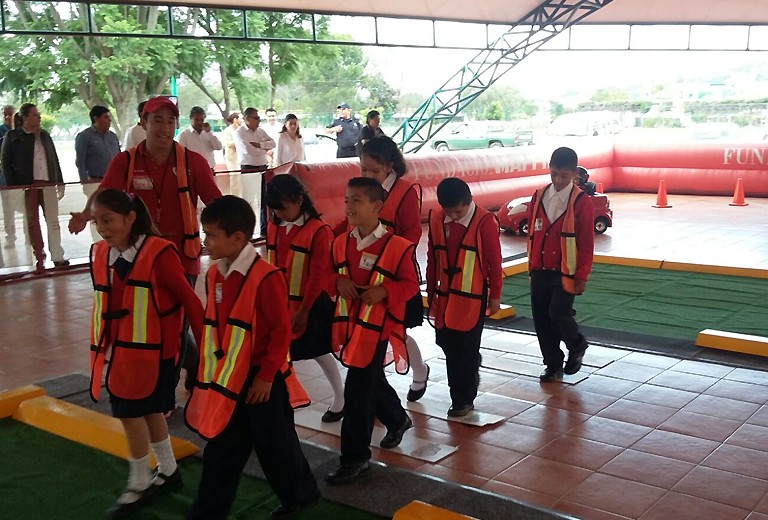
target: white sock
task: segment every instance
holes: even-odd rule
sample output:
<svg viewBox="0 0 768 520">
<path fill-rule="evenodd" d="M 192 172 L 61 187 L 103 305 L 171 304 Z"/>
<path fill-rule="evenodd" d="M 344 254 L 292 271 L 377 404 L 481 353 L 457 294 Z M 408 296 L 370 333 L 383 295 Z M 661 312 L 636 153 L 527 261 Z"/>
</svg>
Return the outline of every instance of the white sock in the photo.
<svg viewBox="0 0 768 520">
<path fill-rule="evenodd" d="M 344 393 L 344 387 L 339 370 L 337 360 L 331 353 L 314 358 L 323 371 L 324 374 L 330 383 L 334 393 L 334 400 L 330 408 L 331 412 L 339 412 L 343 410 L 345 404 Z"/>
<path fill-rule="evenodd" d="M 169 477 L 177 470 L 177 463 L 172 448 L 170 434 L 165 440 L 150 444 L 158 464 L 158 469 L 159 473 Z"/>
<path fill-rule="evenodd" d="M 406 335 L 406 348 L 410 365 L 413 371 L 413 378 L 410 388 L 415 391 L 420 390 L 425 387 L 428 371 L 427 366 L 423 359 L 417 343 L 412 337 Z"/>
<path fill-rule="evenodd" d="M 128 457 L 129 465 L 129 473 L 127 489 L 131 490 L 142 491 L 146 489 L 150 486 L 152 475 L 148 466 L 149 456 L 147 455 L 139 459 Z M 134 502 L 140 498 L 141 494 L 134 491 L 126 491 L 118 499 L 118 503 L 129 503 Z"/>
</svg>

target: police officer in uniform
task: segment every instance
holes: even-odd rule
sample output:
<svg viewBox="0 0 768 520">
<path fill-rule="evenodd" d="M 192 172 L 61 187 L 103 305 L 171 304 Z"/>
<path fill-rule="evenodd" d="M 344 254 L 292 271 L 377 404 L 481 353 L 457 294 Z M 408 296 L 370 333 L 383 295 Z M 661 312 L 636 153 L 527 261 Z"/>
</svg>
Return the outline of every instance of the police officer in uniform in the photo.
<svg viewBox="0 0 768 520">
<path fill-rule="evenodd" d="M 352 116 L 350 106 L 346 103 L 341 103 L 336 107 L 340 112 L 340 117 L 337 117 L 331 124 L 326 127 L 325 134 L 336 134 L 337 150 L 336 158 L 357 157 L 356 146 L 362 125 L 358 119 Z"/>
</svg>

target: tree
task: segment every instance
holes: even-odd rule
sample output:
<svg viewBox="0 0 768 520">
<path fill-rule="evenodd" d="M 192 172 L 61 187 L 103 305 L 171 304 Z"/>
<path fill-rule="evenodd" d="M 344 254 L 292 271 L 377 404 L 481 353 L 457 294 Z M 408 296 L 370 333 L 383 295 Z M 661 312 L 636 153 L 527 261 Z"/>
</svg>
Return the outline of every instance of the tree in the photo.
<svg viewBox="0 0 768 520">
<path fill-rule="evenodd" d="M 504 119 L 504 110 L 502 106 L 500 101 L 496 100 L 486 106 L 483 115 L 483 119 L 488 120 L 500 120 Z"/>
</svg>

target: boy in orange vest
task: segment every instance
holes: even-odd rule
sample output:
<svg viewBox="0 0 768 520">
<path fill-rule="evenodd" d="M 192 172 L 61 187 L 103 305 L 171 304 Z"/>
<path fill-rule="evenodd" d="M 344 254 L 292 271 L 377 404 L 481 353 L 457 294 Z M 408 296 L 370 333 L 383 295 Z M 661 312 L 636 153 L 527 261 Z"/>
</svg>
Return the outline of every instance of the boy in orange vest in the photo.
<svg viewBox="0 0 768 520">
<path fill-rule="evenodd" d="M 437 186 L 437 197 L 443 211 L 430 211 L 427 268 L 427 289 L 430 314 L 436 329 L 436 343 L 444 350 L 452 404 L 447 413 L 450 417 L 464 417 L 473 409 L 479 383 L 480 344 L 487 306 L 491 314 L 499 311 L 502 282 L 499 224 L 494 215 L 474 203 L 469 186 L 459 178 L 446 178 Z"/>
<path fill-rule="evenodd" d="M 573 185 L 578 173 L 578 158 L 575 150 L 562 146 L 553 152 L 550 162 L 550 171 L 552 183 L 536 191 L 529 206 L 528 259 L 531 288 L 531 305 L 534 324 L 546 368 L 540 375 L 540 380 L 546 382 L 562 380 L 563 374 L 575 374 L 581 369 L 583 357 L 588 345 L 574 318 L 573 305 L 575 296 L 584 292 L 593 260 L 594 241 L 593 226 L 593 207 L 587 194 Z M 568 360 L 563 367 L 564 354 L 559 346 L 563 340 L 569 352 Z"/>
<path fill-rule="evenodd" d="M 387 433 L 380 443 L 381 448 L 391 449 L 399 445 L 406 430 L 414 425 L 403 408 L 397 394 L 387 381 L 383 367 L 393 361 L 399 374 L 407 372 L 408 366 L 405 344 L 405 303 L 418 292 L 418 282 L 413 260 L 413 243 L 394 234 L 380 223 L 378 216 L 387 195 L 378 180 L 360 177 L 349 180 L 345 198 L 345 212 L 352 229 L 333 240 L 332 253 L 335 274 L 329 278 L 326 291 L 337 298 L 333 321 L 333 350 L 348 369 L 345 386 L 345 413 L 342 425 L 340 466 L 325 478 L 332 485 L 347 484 L 369 473 L 370 445 L 375 416 L 387 427 Z"/>
<path fill-rule="evenodd" d="M 203 457 L 204 469 L 197 497 L 186 518 L 205 520 L 226 519 L 233 503 L 242 470 L 253 449 L 256 453 L 267 480 L 282 504 L 271 513 L 270 519 L 298 518 L 306 507 L 317 500 L 320 494 L 296 434 L 291 400 L 298 397 L 305 406 L 308 402 L 287 360 L 291 331 L 285 278 L 278 268 L 270 265 L 258 255 L 250 243 L 255 227 L 255 215 L 250 205 L 243 199 L 233 196 L 225 196 L 210 203 L 201 214 L 206 247 L 212 259 L 219 260 L 206 274 L 207 303 L 198 377 L 185 411 L 185 418 L 189 427 L 208 440 Z"/>
</svg>

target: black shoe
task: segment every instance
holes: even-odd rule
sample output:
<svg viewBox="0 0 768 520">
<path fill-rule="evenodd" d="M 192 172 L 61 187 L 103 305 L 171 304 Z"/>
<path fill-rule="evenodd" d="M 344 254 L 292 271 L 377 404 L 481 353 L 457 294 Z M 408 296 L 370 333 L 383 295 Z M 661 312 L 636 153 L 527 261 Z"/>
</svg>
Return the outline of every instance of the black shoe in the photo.
<svg viewBox="0 0 768 520">
<path fill-rule="evenodd" d="M 398 446 L 401 442 L 405 431 L 414 426 L 411 419 L 407 414 L 406 419 L 403 425 L 396 430 L 388 430 L 385 436 L 380 442 L 380 447 L 387 449 L 392 449 Z"/>
<path fill-rule="evenodd" d="M 114 519 L 118 519 L 127 517 L 131 515 L 156 496 L 152 489 L 152 484 L 148 488 L 142 491 L 127 489 L 122 493 L 133 492 L 139 495 L 139 497 L 136 501 L 125 503 L 117 502 L 107 509 L 105 513 L 107 518 Z"/>
<path fill-rule="evenodd" d="M 582 363 L 583 359 L 586 349 L 583 350 L 569 353 L 568 359 L 563 369 L 563 373 L 568 375 L 572 375 L 578 373 L 582 367 Z"/>
<path fill-rule="evenodd" d="M 338 412 L 332 412 L 330 408 L 321 416 L 321 421 L 325 423 L 331 423 L 340 421 L 344 416 L 344 409 Z"/>
<path fill-rule="evenodd" d="M 360 463 L 342 464 L 334 471 L 326 476 L 325 480 L 328 484 L 335 485 L 342 485 L 350 483 L 370 473 L 370 466 L 368 461 Z"/>
<path fill-rule="evenodd" d="M 407 396 L 407 401 L 411 402 L 415 402 L 419 400 L 425 393 L 427 388 L 428 381 L 429 379 L 430 369 L 429 365 L 425 365 L 427 366 L 427 374 L 425 379 L 423 382 L 423 388 L 416 390 L 409 389 Z M 420 381 L 415 383 L 421 383 Z"/>
<path fill-rule="evenodd" d="M 70 265 L 70 264 L 69 260 L 60 260 L 58 261 L 53 261 L 54 267 L 66 267 Z"/>
<path fill-rule="evenodd" d="M 183 478 L 179 467 L 177 467 L 173 474 L 169 476 L 163 474 L 156 470 L 151 486 L 152 492 L 156 495 L 166 491 L 175 491 L 180 490 L 183 486 Z"/>
<path fill-rule="evenodd" d="M 563 378 L 563 369 L 556 367 L 547 367 L 539 376 L 540 381 L 545 382 L 550 382 L 561 381 Z"/>
<path fill-rule="evenodd" d="M 303 503 L 290 505 L 287 506 L 282 504 L 280 505 L 272 511 L 269 517 L 270 520 L 287 520 L 300 518 L 305 509 L 315 504 L 319 500 L 321 495 L 318 492 L 317 496 Z"/>
<path fill-rule="evenodd" d="M 469 414 L 474 408 L 474 404 L 466 404 L 464 405 L 452 405 L 449 409 L 447 413 L 448 417 L 463 417 Z"/>
</svg>

